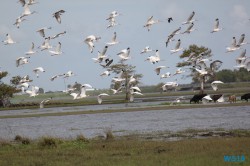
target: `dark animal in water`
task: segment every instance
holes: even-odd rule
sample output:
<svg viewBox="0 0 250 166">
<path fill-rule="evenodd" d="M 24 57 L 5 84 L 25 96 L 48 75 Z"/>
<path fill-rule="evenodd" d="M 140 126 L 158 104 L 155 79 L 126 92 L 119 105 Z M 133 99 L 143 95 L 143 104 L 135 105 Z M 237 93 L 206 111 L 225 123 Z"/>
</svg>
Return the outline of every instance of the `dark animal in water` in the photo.
<svg viewBox="0 0 250 166">
<path fill-rule="evenodd" d="M 217 95 L 212 95 L 211 97 L 215 103 L 222 95 L 223 94 L 215 94 Z"/>
<path fill-rule="evenodd" d="M 208 94 L 197 94 L 193 96 L 190 100 L 190 105 L 192 102 L 196 103 L 200 103 L 198 102 L 203 100 L 201 99 Z"/>
<path fill-rule="evenodd" d="M 248 99 L 250 99 L 250 93 L 246 93 L 248 94 L 245 94 L 241 96 L 241 100 L 246 100 L 248 103 Z"/>
</svg>

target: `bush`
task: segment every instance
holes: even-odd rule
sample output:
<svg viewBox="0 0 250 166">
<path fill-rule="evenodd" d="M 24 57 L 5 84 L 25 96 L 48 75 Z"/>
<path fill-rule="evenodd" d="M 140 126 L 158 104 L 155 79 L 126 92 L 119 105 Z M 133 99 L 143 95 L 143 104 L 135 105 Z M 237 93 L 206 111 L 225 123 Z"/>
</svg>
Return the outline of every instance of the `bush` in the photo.
<svg viewBox="0 0 250 166">
<path fill-rule="evenodd" d="M 88 143 L 89 141 L 89 139 L 85 137 L 85 136 L 81 134 L 82 135 L 78 135 L 76 139 L 77 141 L 84 142 Z"/>
<path fill-rule="evenodd" d="M 28 138 L 22 138 L 21 142 L 23 143 L 21 144 L 27 145 L 31 143 L 31 140 Z"/>
<path fill-rule="evenodd" d="M 61 140 L 55 138 L 49 137 L 45 137 L 41 139 L 39 143 L 40 146 L 43 147 L 52 147 L 53 148 L 57 147 L 58 143 L 62 142 L 61 141 Z"/>
<path fill-rule="evenodd" d="M 106 140 L 114 140 L 114 136 L 111 129 L 107 129 L 105 132 L 106 136 Z"/>
</svg>

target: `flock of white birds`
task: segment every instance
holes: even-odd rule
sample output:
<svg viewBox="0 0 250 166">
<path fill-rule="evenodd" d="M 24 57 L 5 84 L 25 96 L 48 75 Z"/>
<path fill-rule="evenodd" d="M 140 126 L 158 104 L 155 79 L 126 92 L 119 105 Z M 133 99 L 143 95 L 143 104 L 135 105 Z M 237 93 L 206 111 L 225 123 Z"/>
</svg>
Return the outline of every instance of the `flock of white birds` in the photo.
<svg viewBox="0 0 250 166">
<path fill-rule="evenodd" d="M 16 67 L 19 67 L 28 64 L 35 54 L 40 51 L 47 51 L 52 56 L 59 56 L 63 54 L 61 42 L 58 42 L 56 47 L 53 47 L 50 43 L 52 40 L 60 38 L 67 34 L 66 31 L 60 32 L 52 36 L 47 36 L 46 33 L 52 27 L 44 27 L 36 30 L 36 32 L 45 40 L 40 46 L 36 47 L 34 42 L 31 41 L 31 46 L 25 54 L 26 55 L 16 58 Z M 118 34 L 114 31 L 111 41 L 106 42 L 102 52 L 98 51 L 97 57 L 93 57 L 93 62 L 98 64 L 103 67 L 104 71 L 99 75 L 102 77 L 109 77 L 111 74 L 109 68 L 110 64 L 121 63 L 126 63 L 133 60 L 130 55 L 130 47 L 125 48 L 117 53 L 117 58 L 111 58 L 106 54 L 108 49 L 120 43 L 118 39 Z M 181 27 L 175 28 L 177 29 L 170 33 L 165 41 L 167 48 L 170 41 L 176 43 L 174 48 L 170 49 L 170 54 L 175 54 L 185 49 L 181 47 L 181 39 L 176 38 L 176 36 L 180 35 L 193 33 L 196 29 L 194 28 L 196 20 L 195 18 L 195 14 L 194 10 L 187 19 L 181 24 L 188 27 L 183 31 Z M 18 29 L 24 25 L 27 18 L 38 12 L 32 10 L 32 5 L 40 5 L 36 0 L 19 0 L 19 1 L 23 9 L 22 15 L 18 16 L 14 24 Z M 20 80 L 20 88 L 22 88 L 23 93 L 27 93 L 32 97 L 39 95 L 38 90 L 40 88 L 34 85 L 30 86 L 31 78 L 27 75 Z M 154 55 L 151 55 L 144 59 L 144 61 L 148 61 L 155 66 L 159 62 L 164 60 L 160 58 L 160 53 L 158 49 L 153 49 L 149 46 L 147 46 L 140 51 L 141 56 L 154 52 Z M 207 74 L 208 72 L 205 67 L 196 67 L 200 64 L 208 63 L 210 60 L 202 57 L 202 55 L 194 58 L 191 54 L 187 60 L 198 65 L 193 67 L 201 76 Z M 66 89 L 65 92 L 70 94 L 75 99 L 79 99 L 88 97 L 86 91 L 94 88 L 90 84 L 86 83 L 81 85 L 81 91 L 76 93 L 76 89 Z M 181 68 L 177 69 L 174 73 L 166 72 L 161 74 L 162 70 L 170 67 L 160 65 L 155 67 L 155 73 L 162 79 L 172 77 L 188 72 Z M 226 47 L 225 52 L 230 53 L 243 48 L 244 45 L 249 44 L 245 40 L 245 34 L 242 34 L 237 42 L 235 37 L 233 37 L 231 46 Z M 246 54 L 246 49 L 243 49 L 242 53 L 236 59 L 237 64 L 234 68 L 245 68 L 250 72 L 250 62 Z M 91 34 L 84 38 L 84 43 L 89 50 L 91 55 L 95 49 L 95 45 L 102 37 Z M 113 11 L 105 18 L 108 23 L 107 29 L 113 28 L 123 25 L 118 23 L 116 18 L 124 14 L 122 14 L 117 11 Z M 143 95 L 139 87 L 132 84 L 137 81 L 133 76 L 129 79 L 130 89 L 130 101 L 134 101 L 134 95 Z M 152 16 L 148 18 L 143 26 L 151 34 L 151 29 L 155 24 L 159 24 L 164 21 L 156 19 Z M 63 15 L 68 13 L 63 10 L 53 12 L 51 17 L 54 17 L 56 22 L 60 25 L 63 20 Z M 50 78 L 50 81 L 60 78 L 67 79 L 75 75 L 73 71 L 68 71 L 68 72 L 55 75 Z M 220 33 L 224 28 L 220 26 L 218 18 L 215 18 L 214 27 L 211 26 L 211 33 Z M 3 40 L 4 45 L 12 45 L 18 43 L 12 38 L 11 34 L 8 33 L 5 40 Z M 169 87 L 173 88 L 178 86 L 177 80 L 172 82 L 166 82 L 161 88 L 166 91 Z M 39 75 L 46 71 L 43 67 L 39 66 L 36 68 L 32 69 L 37 78 L 39 79 Z M 121 72 L 118 76 L 111 78 L 111 81 L 116 82 L 125 82 Z M 218 90 L 218 84 L 224 83 L 219 80 L 212 82 L 211 86 L 215 91 Z M 100 105 L 102 102 L 102 97 L 110 95 L 106 93 L 102 93 L 97 96 L 97 100 Z M 122 92 L 123 88 L 119 87 L 118 89 L 111 89 L 113 95 Z M 173 20 L 172 17 L 166 19 L 170 25 Z M 52 99 L 47 99 L 41 102 L 42 105 L 47 102 Z"/>
</svg>

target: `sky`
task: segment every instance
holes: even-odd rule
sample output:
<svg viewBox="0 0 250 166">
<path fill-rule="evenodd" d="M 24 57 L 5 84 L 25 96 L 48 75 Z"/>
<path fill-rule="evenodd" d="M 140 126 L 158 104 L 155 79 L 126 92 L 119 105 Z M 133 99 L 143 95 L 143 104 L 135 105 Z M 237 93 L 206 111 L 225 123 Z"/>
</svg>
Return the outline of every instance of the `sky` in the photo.
<svg viewBox="0 0 250 166">
<path fill-rule="evenodd" d="M 234 69 L 235 63 L 235 58 L 240 54 L 242 50 L 238 50 L 232 53 L 226 53 L 226 47 L 231 45 L 232 38 L 235 36 L 237 41 L 243 33 L 246 34 L 245 41 L 250 42 L 250 13 L 249 9 L 250 5 L 250 0 L 209 0 L 211 1 L 203 0 L 177 0 L 173 1 L 167 0 L 107 0 L 103 1 L 93 0 L 89 1 L 85 0 L 37 0 L 38 3 L 30 6 L 30 11 L 36 11 L 37 13 L 26 17 L 27 21 L 22 22 L 19 29 L 13 25 L 16 19 L 23 11 L 22 6 L 15 0 L 4 0 L 0 8 L 0 36 L 2 42 L 7 37 L 4 36 L 8 33 L 18 43 L 11 45 L 4 45 L 1 41 L 0 45 L 0 71 L 8 71 L 9 75 L 2 80 L 8 83 L 11 77 L 19 75 L 22 76 L 29 75 L 33 81 L 31 84 L 42 88 L 46 91 L 57 91 L 64 90 L 66 85 L 76 82 L 84 84 L 85 83 L 91 84 L 95 89 L 110 88 L 111 78 L 117 75 L 112 74 L 108 77 L 99 77 L 105 70 L 91 59 L 97 56 L 97 52 L 103 50 L 105 43 L 110 41 L 115 31 L 117 34 L 117 39 L 120 43 L 108 48 L 107 55 L 115 60 L 113 62 L 118 62 L 119 58 L 116 54 L 129 46 L 131 50 L 130 54 L 132 58 L 124 63 L 136 66 L 136 73 L 143 73 L 142 85 L 155 85 L 161 82 L 173 81 L 176 79 L 179 84 L 191 83 L 190 78 L 186 78 L 178 75 L 171 78 L 162 79 L 154 72 L 154 68 L 161 65 L 168 66 L 169 68 L 162 70 L 161 74 L 168 72 L 174 73 L 177 68 L 176 63 L 184 61 L 178 57 L 183 51 L 171 55 L 170 49 L 174 49 L 176 42 L 171 42 L 166 49 L 165 43 L 168 35 L 174 30 L 181 26 L 183 32 L 189 25 L 181 25 L 188 17 L 195 10 L 195 19 L 194 26 L 197 30 L 187 34 L 176 35 L 175 39 L 182 39 L 181 47 L 187 49 L 189 45 L 194 44 L 207 47 L 211 49 L 213 54 L 212 59 L 224 61 L 220 69 Z M 41 45 L 44 39 L 35 31 L 44 27 L 53 27 L 45 32 L 47 36 L 51 36 L 63 31 L 67 32 L 65 35 L 50 41 L 51 45 L 56 46 L 59 41 L 62 43 L 62 48 L 63 54 L 56 56 L 51 56 L 48 51 L 40 51 L 37 47 Z M 35 47 L 38 52 L 29 59 L 30 63 L 16 68 L 15 61 L 18 57 L 25 56 L 25 52 L 29 50 L 32 42 L 35 42 Z M 141 55 L 140 52 L 145 46 L 149 46 L 153 49 L 158 49 L 161 57 L 164 60 L 154 65 L 144 60 L 149 56 L 156 54 L 153 52 Z M 95 48 L 92 54 L 83 40 L 90 35 L 100 36 L 102 39 L 95 43 Z M 123 15 L 116 17 L 116 20 L 120 25 L 107 29 L 108 23 L 106 19 L 112 11 L 117 11 Z M 52 81 L 48 80 L 55 75 L 65 73 L 70 70 L 76 75 L 65 80 L 61 78 Z M 156 19 L 163 21 L 152 26 L 150 31 L 143 27 L 150 16 Z M 67 11 L 61 15 L 62 23 L 58 24 L 51 14 L 62 9 Z M 225 28 L 221 31 L 216 33 L 210 33 L 214 25 L 214 21 L 218 17 L 220 21 L 220 27 Z M 40 66 L 44 68 L 46 72 L 40 74 L 38 79 L 32 71 L 33 69 Z M 169 17 L 173 17 L 173 22 L 169 23 L 165 20 Z M 242 47 L 247 49 L 247 56 L 249 44 Z M 188 71 L 183 75 L 189 75 Z"/>
</svg>

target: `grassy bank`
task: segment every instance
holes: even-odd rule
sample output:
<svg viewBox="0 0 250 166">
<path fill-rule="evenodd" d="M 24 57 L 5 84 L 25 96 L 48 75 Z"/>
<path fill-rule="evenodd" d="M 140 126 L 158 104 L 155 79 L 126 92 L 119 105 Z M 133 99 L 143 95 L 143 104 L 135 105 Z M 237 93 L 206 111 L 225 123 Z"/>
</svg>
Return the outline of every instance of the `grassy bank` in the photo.
<svg viewBox="0 0 250 166">
<path fill-rule="evenodd" d="M 218 136 L 206 137 L 203 139 L 187 139 L 176 141 L 155 141 L 149 138 L 148 136 L 144 137 L 137 135 L 120 137 L 116 138 L 108 131 L 105 138 L 97 138 L 89 140 L 80 135 L 75 140 L 66 140 L 46 137 L 35 140 L 31 140 L 17 136 L 15 141 L 7 141 L 1 140 L 0 145 L 0 165 L 16 165 L 20 166 L 25 165 L 47 165 L 60 166 L 83 165 L 89 165 L 93 166 L 98 165 L 155 165 L 183 165 L 187 166 L 200 165 L 206 166 L 215 165 L 249 165 L 250 148 L 250 133 L 247 131 L 231 131 L 229 135 L 217 137 Z M 224 155 L 245 155 L 245 161 L 243 162 L 229 163 L 224 161 Z M 193 130 L 189 130 L 178 134 L 193 134 L 197 132 Z M 152 134 L 152 136 L 156 136 L 156 134 Z"/>
</svg>

